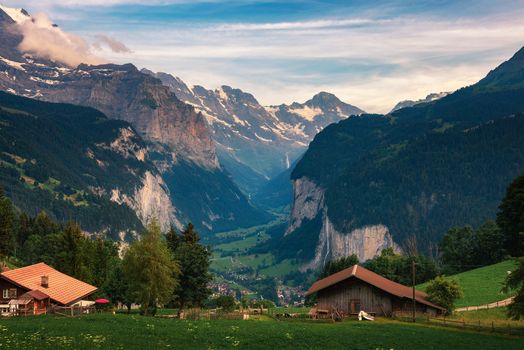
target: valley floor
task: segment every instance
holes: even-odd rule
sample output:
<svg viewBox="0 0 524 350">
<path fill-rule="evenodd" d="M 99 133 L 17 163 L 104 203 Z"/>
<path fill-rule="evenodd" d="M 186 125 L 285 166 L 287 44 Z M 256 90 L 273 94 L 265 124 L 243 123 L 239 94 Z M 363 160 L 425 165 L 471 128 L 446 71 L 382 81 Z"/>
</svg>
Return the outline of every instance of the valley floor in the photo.
<svg viewBox="0 0 524 350">
<path fill-rule="evenodd" d="M 241 321 L 185 321 L 128 315 L 98 314 L 71 319 L 53 316 L 23 317 L 0 320 L 0 349 L 198 349 L 395 349 L 523 349 L 523 338 L 478 333 L 445 328 L 380 319 L 375 322 L 348 321 L 332 324 L 295 321 L 276 321 L 270 318 L 257 320 Z"/>
</svg>

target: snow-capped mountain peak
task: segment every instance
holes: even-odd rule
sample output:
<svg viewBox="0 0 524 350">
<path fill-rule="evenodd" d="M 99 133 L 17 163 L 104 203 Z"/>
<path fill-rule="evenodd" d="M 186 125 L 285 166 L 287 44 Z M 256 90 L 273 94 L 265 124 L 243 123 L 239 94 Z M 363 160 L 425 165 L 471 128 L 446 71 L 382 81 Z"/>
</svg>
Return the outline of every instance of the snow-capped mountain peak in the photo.
<svg viewBox="0 0 524 350">
<path fill-rule="evenodd" d="M 1 10 L 7 14 L 14 22 L 20 24 L 26 21 L 31 19 L 30 15 L 29 14 L 25 9 L 21 8 L 11 8 L 0 4 L 0 10 Z"/>
</svg>

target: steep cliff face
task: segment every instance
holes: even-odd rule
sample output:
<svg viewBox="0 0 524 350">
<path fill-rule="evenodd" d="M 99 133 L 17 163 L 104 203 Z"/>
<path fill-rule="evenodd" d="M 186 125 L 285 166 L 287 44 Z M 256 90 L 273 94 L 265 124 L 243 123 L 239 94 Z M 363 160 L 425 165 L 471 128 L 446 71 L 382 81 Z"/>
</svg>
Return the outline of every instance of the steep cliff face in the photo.
<svg viewBox="0 0 524 350">
<path fill-rule="evenodd" d="M 149 141 L 161 143 L 170 146 L 178 157 L 190 160 L 207 168 L 217 168 L 218 164 L 213 141 L 203 117 L 195 112 L 194 108 L 178 100 L 174 94 L 158 80 L 140 72 L 131 64 L 121 66 L 113 65 L 93 66 L 81 65 L 77 68 L 68 72 L 60 79 L 59 83 L 40 87 L 40 98 L 48 101 L 59 102 L 65 102 L 92 107 L 101 111 L 111 118 L 125 120 L 131 123 L 140 134 Z"/>
<path fill-rule="evenodd" d="M 162 177 L 147 170 L 143 176 L 141 184 L 135 188 L 131 195 L 122 192 L 117 188 L 111 190 L 111 200 L 119 204 L 125 203 L 136 212 L 138 217 L 145 226 L 150 219 L 154 217 L 160 221 L 163 230 L 167 230 L 171 224 L 180 229 L 182 225 L 177 217 L 177 211 L 173 206 L 170 198 L 169 191 Z"/>
<path fill-rule="evenodd" d="M 324 198 L 326 192 L 307 176 L 294 180 L 294 203 L 286 235 L 297 235 L 292 239 L 299 240 L 304 238 L 294 232 L 307 222 L 320 218 L 321 225 L 318 234 L 318 239 L 313 258 L 302 265 L 300 270 L 317 269 L 330 260 L 356 254 L 360 261 L 365 261 L 380 253 L 383 249 L 392 247 L 395 251 L 400 251 L 400 247 L 394 242 L 386 226 L 379 224 L 366 226 L 346 232 L 338 232 L 327 215 L 328 211 Z M 317 235 L 316 231 L 313 235 Z"/>
</svg>

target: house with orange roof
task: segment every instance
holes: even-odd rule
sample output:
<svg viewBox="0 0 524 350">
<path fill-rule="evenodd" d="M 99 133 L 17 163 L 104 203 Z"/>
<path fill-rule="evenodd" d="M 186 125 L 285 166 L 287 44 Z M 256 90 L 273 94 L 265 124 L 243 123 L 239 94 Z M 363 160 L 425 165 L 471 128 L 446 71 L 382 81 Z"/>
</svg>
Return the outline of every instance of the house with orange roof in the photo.
<svg viewBox="0 0 524 350">
<path fill-rule="evenodd" d="M 305 296 L 316 294 L 317 298 L 317 310 L 321 310 L 327 314 L 333 310 L 345 315 L 356 315 L 363 311 L 374 315 L 391 316 L 396 313 L 412 312 L 414 303 L 417 313 L 434 314 L 443 313 L 445 309 L 427 300 L 427 294 L 420 291 L 415 291 L 415 302 L 413 302 L 413 288 L 409 287 L 387 279 L 359 265 L 355 265 L 315 282 L 307 292 Z"/>
<path fill-rule="evenodd" d="M 6 270 L 0 273 L 0 312 L 10 314 L 16 313 L 23 315 L 42 314 L 46 313 L 50 306 L 54 305 L 61 306 L 70 306 L 84 300 L 97 291 L 97 287 L 91 285 L 58 271 L 44 263 L 36 264 L 16 269 Z"/>
</svg>

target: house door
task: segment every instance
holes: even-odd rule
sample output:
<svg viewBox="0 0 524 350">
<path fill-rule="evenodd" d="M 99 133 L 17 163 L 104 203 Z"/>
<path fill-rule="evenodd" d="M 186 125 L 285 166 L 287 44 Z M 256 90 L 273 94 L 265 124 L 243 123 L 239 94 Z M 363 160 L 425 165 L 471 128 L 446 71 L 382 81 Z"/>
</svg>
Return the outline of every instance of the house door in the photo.
<svg viewBox="0 0 524 350">
<path fill-rule="evenodd" d="M 361 306 L 360 299 L 351 299 L 350 302 L 349 309 L 351 314 L 358 314 L 361 310 Z"/>
</svg>

